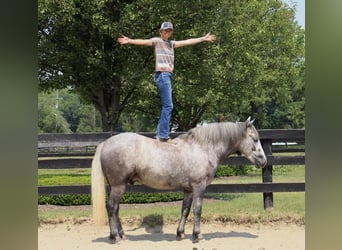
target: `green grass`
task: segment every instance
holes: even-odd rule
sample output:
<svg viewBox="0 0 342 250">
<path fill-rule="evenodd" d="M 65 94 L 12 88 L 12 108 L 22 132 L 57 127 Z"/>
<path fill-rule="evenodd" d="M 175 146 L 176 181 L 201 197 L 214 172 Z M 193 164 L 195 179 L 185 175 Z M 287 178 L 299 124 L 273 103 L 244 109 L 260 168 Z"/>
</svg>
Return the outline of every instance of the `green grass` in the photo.
<svg viewBox="0 0 342 250">
<path fill-rule="evenodd" d="M 82 168 L 78 169 L 76 168 L 74 169 L 40 169 L 38 172 L 38 186 L 44 186 L 67 185 L 77 185 L 86 184 L 90 185 L 91 182 L 90 177 L 91 169 L 86 169 Z"/>
<path fill-rule="evenodd" d="M 278 222 L 293 223 L 302 225 L 305 224 L 305 193 L 274 193 L 274 208 L 271 210 L 263 210 L 262 193 L 250 194 L 227 194 L 219 200 L 215 199 L 205 199 L 203 204 L 202 215 L 202 221 L 232 222 L 238 224 L 248 224 Z M 180 217 L 181 202 L 173 202 L 169 203 L 139 204 L 121 204 L 120 211 L 120 216 L 124 223 L 141 223 L 144 221 L 150 224 L 156 223 L 156 219 L 160 224 L 160 219 L 165 223 L 177 223 Z M 40 222 L 61 222 L 71 219 L 75 221 L 90 220 L 91 216 L 91 206 L 67 207 L 59 207 L 52 209 L 45 208 L 45 206 L 41 206 L 38 210 L 38 217 Z M 192 212 L 189 217 L 190 222 L 192 219 Z"/>
<path fill-rule="evenodd" d="M 273 166 L 273 183 L 284 182 L 305 182 L 305 166 Z M 248 183 L 262 183 L 262 169 L 257 169 L 253 167 L 247 167 L 247 175 L 241 176 L 222 177 L 218 177 L 214 179 L 213 184 L 222 184 L 229 183 L 233 184 Z"/>
</svg>

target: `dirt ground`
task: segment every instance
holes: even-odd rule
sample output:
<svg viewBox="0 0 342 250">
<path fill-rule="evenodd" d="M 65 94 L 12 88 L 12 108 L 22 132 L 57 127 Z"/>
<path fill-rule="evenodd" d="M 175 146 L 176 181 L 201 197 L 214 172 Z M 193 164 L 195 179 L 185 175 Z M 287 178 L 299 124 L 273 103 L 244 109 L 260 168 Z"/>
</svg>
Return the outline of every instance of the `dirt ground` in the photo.
<svg viewBox="0 0 342 250">
<path fill-rule="evenodd" d="M 186 239 L 177 242 L 175 235 L 177 225 L 173 224 L 158 226 L 152 228 L 123 224 L 126 235 L 129 239 L 123 240 L 116 244 L 110 244 L 108 240 L 109 230 L 107 226 L 98 229 L 89 221 L 85 221 L 77 224 L 71 222 L 67 222 L 55 224 L 43 224 L 38 227 L 38 250 L 72 250 L 76 249 L 89 250 L 113 250 L 117 249 L 124 250 L 132 249 L 147 250 L 153 249 L 172 250 L 257 250 L 305 250 L 305 226 L 280 224 L 266 225 L 250 225 L 246 226 L 218 223 L 211 223 L 207 222 L 201 224 L 202 239 L 198 244 L 193 244 L 191 240 L 192 224 L 187 222 L 186 231 Z"/>
</svg>

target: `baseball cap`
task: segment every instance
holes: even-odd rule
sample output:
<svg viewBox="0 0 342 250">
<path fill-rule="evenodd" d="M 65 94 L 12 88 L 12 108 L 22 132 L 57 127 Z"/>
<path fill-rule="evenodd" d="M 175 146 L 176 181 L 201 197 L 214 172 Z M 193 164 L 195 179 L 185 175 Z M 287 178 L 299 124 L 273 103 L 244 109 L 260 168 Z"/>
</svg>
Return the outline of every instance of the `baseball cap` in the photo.
<svg viewBox="0 0 342 250">
<path fill-rule="evenodd" d="M 160 30 L 172 29 L 173 31 L 173 24 L 170 22 L 163 22 L 161 25 Z"/>
</svg>

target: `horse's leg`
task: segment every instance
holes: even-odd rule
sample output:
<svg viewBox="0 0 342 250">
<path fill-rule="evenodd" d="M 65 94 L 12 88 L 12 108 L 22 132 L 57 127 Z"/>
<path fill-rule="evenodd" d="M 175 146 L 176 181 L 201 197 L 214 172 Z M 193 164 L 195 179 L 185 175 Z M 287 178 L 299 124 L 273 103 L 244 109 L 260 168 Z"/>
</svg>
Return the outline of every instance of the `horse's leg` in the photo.
<svg viewBox="0 0 342 250">
<path fill-rule="evenodd" d="M 117 186 L 111 187 L 110 193 L 108 199 L 106 207 L 107 207 L 107 211 L 109 220 L 110 232 L 110 236 L 109 236 L 111 243 L 115 243 L 115 242 L 120 240 L 120 238 L 125 238 L 125 237 L 119 217 L 119 206 L 120 200 L 125 190 L 125 185 L 121 185 L 123 186 Z"/>
<path fill-rule="evenodd" d="M 194 189 L 193 206 L 194 221 L 193 232 L 193 243 L 198 243 L 200 238 L 199 239 L 200 233 L 200 223 L 202 210 L 202 206 L 205 188 L 199 187 L 201 188 L 198 188 Z"/>
<path fill-rule="evenodd" d="M 184 234 L 185 228 L 185 224 L 187 219 L 190 212 L 193 197 L 193 193 L 188 191 L 184 190 L 184 196 L 182 206 L 181 217 L 178 228 L 177 229 L 177 240 L 181 240 L 185 238 L 185 232 Z"/>
</svg>

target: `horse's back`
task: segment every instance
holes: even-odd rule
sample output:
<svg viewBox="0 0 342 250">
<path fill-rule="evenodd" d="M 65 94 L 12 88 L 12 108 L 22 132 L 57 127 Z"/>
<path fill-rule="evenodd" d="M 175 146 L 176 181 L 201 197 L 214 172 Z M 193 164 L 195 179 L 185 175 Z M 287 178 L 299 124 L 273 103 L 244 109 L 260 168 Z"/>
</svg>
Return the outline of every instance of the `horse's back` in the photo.
<svg viewBox="0 0 342 250">
<path fill-rule="evenodd" d="M 106 147 L 122 143 L 127 144 L 128 144 L 135 141 L 140 137 L 142 137 L 141 135 L 131 132 L 123 132 L 125 133 L 120 133 L 116 135 L 112 136 L 105 141 L 105 143 Z"/>
<path fill-rule="evenodd" d="M 104 143 L 104 144 L 101 155 L 101 159 L 104 159 L 109 156 L 118 154 L 122 155 L 129 154 L 134 154 L 135 151 L 140 144 L 142 144 L 145 139 L 149 139 L 138 134 L 129 132 L 125 132 L 127 133 L 121 133 L 117 135 L 115 135 L 107 139 Z"/>
</svg>

